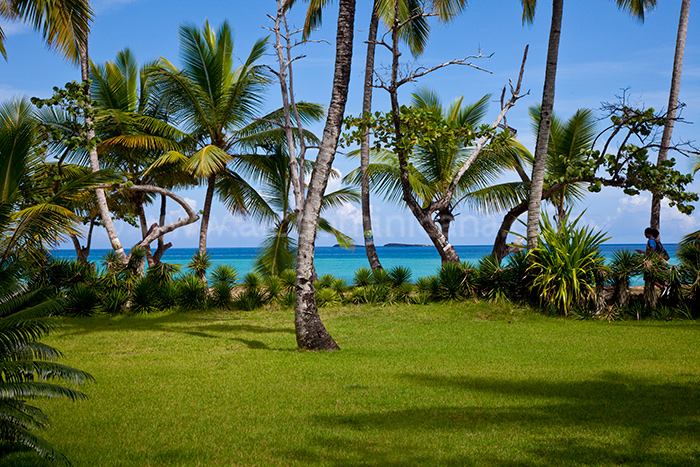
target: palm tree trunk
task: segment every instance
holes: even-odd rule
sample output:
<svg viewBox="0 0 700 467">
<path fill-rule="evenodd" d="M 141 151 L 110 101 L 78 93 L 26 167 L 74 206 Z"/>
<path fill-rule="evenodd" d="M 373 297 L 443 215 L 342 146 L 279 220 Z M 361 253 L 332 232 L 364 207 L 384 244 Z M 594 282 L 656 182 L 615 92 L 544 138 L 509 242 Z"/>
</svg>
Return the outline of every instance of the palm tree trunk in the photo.
<svg viewBox="0 0 700 467">
<path fill-rule="evenodd" d="M 541 116 L 535 150 L 528 208 L 527 231 L 527 246 L 529 250 L 536 248 L 538 243 L 537 236 L 540 216 L 542 193 L 543 188 L 550 129 L 553 110 L 558 53 L 560 39 L 564 0 L 553 0 L 552 20 L 550 30 L 546 68 L 541 109 Z"/>
<path fill-rule="evenodd" d="M 526 201 L 524 201 L 507 212 L 497 233 L 492 252 L 493 255 L 497 256 L 500 261 L 507 256 L 511 251 L 506 242 L 508 231 L 510 231 L 514 222 L 516 221 L 518 217 L 526 212 L 528 205 Z"/>
<path fill-rule="evenodd" d="M 198 251 L 200 255 L 206 253 L 207 247 L 207 243 L 208 227 L 216 182 L 216 174 L 211 174 L 207 180 L 207 187 L 201 220 Z"/>
<path fill-rule="evenodd" d="M 667 160 L 678 104 L 680 84 L 681 80 L 683 59 L 688 26 L 690 4 L 690 0 L 682 0 L 675 51 L 671 85 L 669 96 L 667 115 L 656 165 L 660 165 Z M 660 216 L 661 202 L 662 198 L 654 193 L 652 200 L 650 226 L 658 230 L 660 226 Z"/>
<path fill-rule="evenodd" d="M 153 256 L 154 264 L 160 264 L 162 257 L 166 250 L 172 247 L 172 243 L 168 242 L 167 245 L 164 241 L 164 235 L 160 235 L 157 240 L 157 248 Z M 167 200 L 167 196 L 161 194 L 161 201 L 159 222 L 159 226 L 162 228 L 165 224 Z"/>
<path fill-rule="evenodd" d="M 95 192 L 100 215 L 112 247 L 114 251 L 122 262 L 126 263 L 127 258 L 123 248 L 120 242 L 108 207 L 105 193 L 103 189 L 97 188 Z M 90 78 L 88 46 L 86 41 L 85 45 L 80 47 L 81 76 L 83 83 L 88 82 Z M 96 147 L 91 147 L 89 151 L 89 157 L 92 172 L 100 171 L 99 160 Z M 85 121 L 87 129 L 87 138 L 88 142 L 92 141 L 95 137 L 94 126 L 91 118 L 86 116 Z M 88 106 L 91 98 L 89 87 L 88 88 Z"/>
<path fill-rule="evenodd" d="M 367 128 L 362 141 L 360 151 L 361 197 L 362 220 L 365 249 L 370 266 L 372 270 L 383 269 L 376 251 L 373 237 L 370 207 L 370 197 L 368 173 L 370 147 L 369 142 L 369 128 Z M 372 108 L 373 78 L 376 40 L 379 19 L 377 11 L 377 1 L 375 0 L 372 12 L 368 36 L 362 114 L 365 115 L 371 113 Z"/>
<path fill-rule="evenodd" d="M 352 60 L 355 6 L 355 0 L 340 0 L 337 27 L 336 52 L 333 88 L 321 145 L 311 177 L 303 210 L 303 217 L 299 225 L 299 234 L 297 260 L 297 272 L 295 293 L 295 329 L 298 348 L 313 350 L 337 350 L 340 348 L 327 331 L 320 318 L 315 297 L 315 290 L 313 282 L 314 267 L 313 267 L 315 239 L 322 198 L 326 188 L 342 125 L 348 91 Z"/>
</svg>

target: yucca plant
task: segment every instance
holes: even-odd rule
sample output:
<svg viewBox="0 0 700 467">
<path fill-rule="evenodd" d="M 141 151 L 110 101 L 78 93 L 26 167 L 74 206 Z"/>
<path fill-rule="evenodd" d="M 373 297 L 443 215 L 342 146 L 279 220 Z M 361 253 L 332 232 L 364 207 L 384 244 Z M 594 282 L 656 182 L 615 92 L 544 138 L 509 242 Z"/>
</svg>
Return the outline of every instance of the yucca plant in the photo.
<svg viewBox="0 0 700 467">
<path fill-rule="evenodd" d="M 180 265 L 168 263 L 159 263 L 149 267 L 146 276 L 156 283 L 161 285 L 173 281 L 181 269 Z"/>
<path fill-rule="evenodd" d="M 124 310 L 129 299 L 129 295 L 125 290 L 119 289 L 112 289 L 114 290 L 107 291 L 101 300 L 100 307 L 101 311 L 110 315 L 114 315 L 121 314 Z"/>
<path fill-rule="evenodd" d="M 262 285 L 262 281 L 261 277 L 257 274 L 253 272 L 249 272 L 242 278 L 241 285 L 246 289 L 259 289 Z"/>
<path fill-rule="evenodd" d="M 83 283 L 79 283 L 71 288 L 66 295 L 66 313 L 72 316 L 83 317 L 94 316 L 100 305 L 100 298 L 96 289 L 95 288 Z"/>
<path fill-rule="evenodd" d="M 331 274 L 325 274 L 320 277 L 318 281 L 314 284 L 315 288 L 321 289 L 322 288 L 331 288 L 332 285 L 336 277 Z"/>
<path fill-rule="evenodd" d="M 201 280 L 205 280 L 206 276 L 206 271 L 211 265 L 211 255 L 207 252 L 202 253 L 198 252 L 192 256 L 191 261 L 187 264 L 187 268 L 197 276 Z"/>
<path fill-rule="evenodd" d="M 643 300 L 645 312 L 649 313 L 657 306 L 659 295 L 656 288 L 663 288 L 668 278 L 668 263 L 658 254 L 653 252 L 642 255 L 640 266 L 644 279 L 644 285 Z M 642 317 L 638 314 L 638 318 Z"/>
<path fill-rule="evenodd" d="M 292 269 L 287 269 L 282 271 L 279 276 L 283 286 L 287 291 L 293 291 L 295 287 L 296 277 L 296 272 Z"/>
<path fill-rule="evenodd" d="M 437 275 L 438 285 L 438 297 L 442 300 L 450 301 L 463 299 L 469 296 L 473 291 L 473 284 L 475 277 L 475 270 L 469 263 L 459 263 L 447 262 L 443 263 Z"/>
<path fill-rule="evenodd" d="M 94 284 L 97 280 L 97 274 L 92 264 L 81 263 L 75 260 L 64 258 L 59 258 L 49 257 L 47 261 L 38 269 L 30 281 L 32 288 L 48 286 L 58 290 L 66 290 L 79 283 L 85 283 Z"/>
<path fill-rule="evenodd" d="M 219 264 L 212 271 L 211 276 L 211 280 L 213 284 L 220 283 L 226 283 L 233 287 L 236 283 L 238 279 L 238 273 L 234 267 L 229 265 L 223 265 Z"/>
<path fill-rule="evenodd" d="M 440 284 L 437 275 L 432 275 L 420 278 L 416 282 L 416 287 L 418 294 L 427 297 L 431 301 L 440 300 Z"/>
<path fill-rule="evenodd" d="M 234 302 L 235 305 L 238 309 L 246 311 L 252 311 L 261 307 L 264 305 L 265 293 L 259 288 L 246 288 L 237 297 Z"/>
<path fill-rule="evenodd" d="M 159 285 L 156 299 L 157 301 L 157 307 L 162 310 L 168 310 L 177 308 L 178 304 L 178 299 L 179 289 L 177 281 L 173 280 Z"/>
<path fill-rule="evenodd" d="M 341 299 L 335 290 L 328 288 L 321 288 L 316 290 L 316 298 L 318 306 L 322 307 L 335 306 L 339 305 L 341 303 Z"/>
<path fill-rule="evenodd" d="M 388 269 L 388 275 L 391 281 L 392 287 L 398 287 L 406 283 L 410 283 L 412 273 L 410 269 L 406 267 L 402 266 L 396 266 Z"/>
<path fill-rule="evenodd" d="M 367 286 L 373 283 L 372 272 L 371 268 L 363 267 L 357 269 L 354 274 L 353 285 L 357 287 L 362 287 Z"/>
<path fill-rule="evenodd" d="M 191 273 L 184 275 L 177 279 L 176 283 L 177 291 L 177 301 L 179 306 L 185 310 L 191 310 L 203 308 L 206 304 L 207 296 L 207 290 L 206 286 L 199 277 Z"/>
<path fill-rule="evenodd" d="M 211 306 L 225 310 L 230 309 L 233 304 L 232 291 L 232 287 L 227 281 L 220 281 L 214 283 L 211 288 L 211 292 L 208 299 Z"/>
<path fill-rule="evenodd" d="M 94 380 L 90 374 L 55 362 L 62 356 L 59 351 L 37 341 L 42 337 L 58 328 L 58 324 L 46 316 L 61 312 L 65 303 L 61 299 L 45 300 L 47 290 L 25 291 L 23 285 L 4 271 L 0 271 L 0 335 L 0 443 L 4 448 L 5 453 L 20 450 L 31 450 L 44 458 L 68 464 L 67 459 L 42 438 L 33 433 L 49 426 L 49 418 L 39 409 L 26 401 L 41 398 L 67 398 L 74 401 L 85 399 L 87 395 L 72 388 L 63 386 L 59 383 L 68 383 L 75 386 Z"/>
<path fill-rule="evenodd" d="M 267 294 L 266 300 L 269 301 L 274 302 L 278 301 L 280 296 L 284 290 L 283 284 L 280 278 L 276 276 L 269 276 L 264 279 L 264 284 Z"/>
<path fill-rule="evenodd" d="M 344 294 L 348 289 L 348 285 L 345 279 L 339 278 L 335 278 L 331 284 L 330 288 L 334 290 L 342 298 Z"/>
<path fill-rule="evenodd" d="M 487 255 L 480 259 L 477 267 L 475 284 L 478 291 L 491 302 L 502 302 L 507 301 L 515 286 L 515 282 L 513 279 L 513 270 L 508 267 L 502 267 L 501 262 L 497 255 Z"/>
<path fill-rule="evenodd" d="M 159 290 L 162 286 L 146 276 L 136 281 L 133 287 L 130 298 L 130 311 L 135 314 L 146 314 L 157 310 Z"/>
<path fill-rule="evenodd" d="M 581 216 L 570 222 L 566 216 L 559 227 L 553 226 L 545 212 L 541 221 L 538 247 L 530 251 L 530 265 L 527 271 L 533 279 L 532 284 L 533 291 L 539 295 L 540 303 L 554 313 L 567 315 L 571 307 L 595 296 L 596 291 L 594 274 L 596 270 L 607 269 L 604 258 L 599 251 L 600 246 L 608 239 L 605 233 L 595 231 L 589 227 L 577 227 Z"/>
<path fill-rule="evenodd" d="M 392 287 L 392 280 L 388 273 L 385 269 L 376 269 L 372 271 L 372 282 L 377 285 L 388 287 Z"/>
<path fill-rule="evenodd" d="M 687 303 L 690 309 L 695 311 L 694 317 L 700 317 L 700 240 L 698 240 L 696 235 L 693 238 L 682 244 L 675 256 L 680 260 L 680 271 L 682 275 L 683 281 L 687 289 Z"/>
<path fill-rule="evenodd" d="M 623 308 L 628 305 L 630 296 L 629 289 L 632 277 L 636 275 L 640 274 L 642 257 L 638 254 L 630 250 L 625 249 L 614 252 L 610 267 L 611 272 L 609 276 L 613 286 L 613 296 L 612 303 L 619 307 Z"/>
</svg>

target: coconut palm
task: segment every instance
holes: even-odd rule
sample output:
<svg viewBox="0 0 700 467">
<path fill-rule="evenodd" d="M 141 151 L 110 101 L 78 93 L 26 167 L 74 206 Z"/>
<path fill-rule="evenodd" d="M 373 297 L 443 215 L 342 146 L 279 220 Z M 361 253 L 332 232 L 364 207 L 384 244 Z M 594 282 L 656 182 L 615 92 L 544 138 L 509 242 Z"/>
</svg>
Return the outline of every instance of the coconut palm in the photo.
<svg viewBox="0 0 700 467">
<path fill-rule="evenodd" d="M 267 236 L 262 242 L 262 248 L 256 258 L 254 266 L 257 272 L 265 276 L 277 276 L 287 269 L 291 269 L 295 266 L 296 242 L 291 235 L 297 227 L 297 217 L 293 204 L 291 181 L 289 174 L 288 156 L 281 145 L 273 145 L 266 155 L 242 156 L 241 171 L 256 178 L 262 186 L 261 193 L 269 207 L 268 210 L 275 213 L 271 220 L 273 224 Z M 321 211 L 351 202 L 357 202 L 360 198 L 354 189 L 347 187 L 342 187 L 334 192 L 324 194 Z M 347 247 L 352 246 L 352 239 L 331 226 L 327 219 L 320 217 L 318 223 L 319 230 L 334 235 L 339 245 Z M 313 165 L 307 162 L 307 169 L 309 172 Z M 337 177 L 337 172 L 333 172 L 332 176 Z"/>
<path fill-rule="evenodd" d="M 189 151 L 185 166 L 206 188 L 199 239 L 199 253 L 206 251 L 207 235 L 213 200 L 215 193 L 233 213 L 251 212 L 259 197 L 253 188 L 226 165 L 234 159 L 236 146 L 242 136 L 249 136 L 254 132 L 252 128 L 265 126 L 253 121 L 261 102 L 266 81 L 263 67 L 257 63 L 266 51 L 266 40 L 258 40 L 240 67 L 234 68 L 233 41 L 231 28 L 226 21 L 215 31 L 207 21 L 201 31 L 192 25 L 180 26 L 180 47 L 184 68 L 180 69 L 164 58 L 154 71 L 155 91 L 172 110 L 174 121 L 181 124 L 194 142 Z M 171 151 L 168 155 L 169 160 L 184 159 L 184 154 Z"/>
<path fill-rule="evenodd" d="M 414 149 L 408 169 L 410 183 L 414 198 L 419 202 L 422 208 L 435 215 L 434 221 L 438 223 L 443 236 L 449 242 L 449 228 L 455 217 L 455 209 L 473 192 L 496 183 L 497 178 L 512 167 L 514 151 L 525 151 L 514 138 L 509 138 L 506 144 L 495 144 L 473 163 L 460 179 L 454 194 L 454 200 L 443 208 L 436 210 L 434 206 L 448 195 L 448 191 L 457 171 L 471 155 L 471 148 L 460 148 L 456 150 L 442 146 L 438 143 L 417 145 Z M 456 100 L 444 109 L 437 95 L 431 91 L 420 90 L 413 95 L 412 106 L 417 109 L 428 110 L 434 114 L 436 120 L 457 130 L 464 130 L 478 127 L 487 111 L 489 95 L 474 103 L 462 105 L 462 97 Z M 369 165 L 368 172 L 369 179 L 375 190 L 389 200 L 401 204 L 403 197 L 398 159 L 395 154 L 385 151 L 374 155 L 374 162 Z M 357 183 L 361 173 L 356 170 L 347 175 L 347 180 Z"/>
<path fill-rule="evenodd" d="M 115 61 L 98 65 L 91 62 L 91 89 L 96 108 L 96 131 L 101 141 L 97 148 L 101 163 L 124 174 L 132 185 L 153 185 L 169 190 L 195 184 L 194 178 L 179 166 L 171 164 L 157 167 L 151 167 L 161 155 L 170 150 L 181 150 L 187 142 L 187 135 L 168 124 L 167 110 L 153 92 L 153 80 L 149 73 L 156 63 L 147 63 L 139 67 L 135 58 L 128 48 L 117 54 Z M 122 196 L 132 205 L 142 232 L 142 238 L 146 238 L 149 232 L 144 206 L 154 201 L 154 193 L 145 191 L 122 190 Z M 149 245 L 143 245 L 150 265 L 157 263 L 167 248 L 161 234 L 158 238 L 158 249 L 153 255 Z M 168 193 L 163 191 L 160 195 L 160 216 L 159 225 L 163 227 Z"/>
<path fill-rule="evenodd" d="M 92 19 L 93 12 L 87 0 L 5 0 L 0 3 L 0 18 L 12 21 L 22 21 L 28 23 L 37 31 L 41 33 L 48 46 L 57 50 L 73 63 L 77 63 L 80 55 L 78 47 L 82 44 L 86 44 L 89 31 L 89 23 Z M 6 51 L 4 46 L 5 36 L 0 27 L 0 54 L 7 59 Z"/>
<path fill-rule="evenodd" d="M 541 107 L 541 119 L 538 131 L 533 162 L 528 208 L 527 231 L 527 238 L 528 250 L 537 247 L 538 238 L 537 234 L 540 216 L 540 212 L 543 188 L 549 144 L 549 138 L 551 119 L 553 111 L 555 92 L 555 86 L 558 58 L 558 51 L 560 39 L 564 0 L 553 0 L 552 20 L 550 30 L 544 83 Z M 656 5 L 656 0 L 615 0 L 618 7 L 626 11 L 643 22 L 645 13 Z M 534 19 L 537 0 L 521 0 L 523 11 L 523 22 L 533 23 Z"/>
</svg>

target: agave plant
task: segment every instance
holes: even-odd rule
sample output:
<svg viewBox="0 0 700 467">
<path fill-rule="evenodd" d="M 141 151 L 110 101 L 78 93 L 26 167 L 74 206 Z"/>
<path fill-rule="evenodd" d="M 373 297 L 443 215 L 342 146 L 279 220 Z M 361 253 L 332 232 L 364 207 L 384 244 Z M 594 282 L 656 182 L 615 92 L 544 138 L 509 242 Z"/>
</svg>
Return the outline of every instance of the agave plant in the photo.
<svg viewBox="0 0 700 467">
<path fill-rule="evenodd" d="M 677 257 L 680 261 L 680 270 L 685 284 L 687 288 L 688 304 L 690 309 L 695 311 L 694 317 L 700 317 L 700 240 L 696 239 L 683 244 L 676 254 Z"/>
<path fill-rule="evenodd" d="M 363 267 L 357 269 L 354 274 L 353 285 L 357 287 L 362 287 L 370 285 L 373 282 L 372 271 L 370 268 Z"/>
<path fill-rule="evenodd" d="M 133 314 L 146 314 L 154 311 L 157 309 L 158 301 L 158 291 L 162 286 L 148 277 L 144 277 L 136 281 L 132 290 L 131 297 L 131 302 L 130 309 Z"/>
<path fill-rule="evenodd" d="M 213 284 L 220 283 L 225 283 L 232 287 L 235 285 L 238 278 L 238 273 L 234 267 L 229 265 L 218 265 L 212 270 L 211 279 Z"/>
<path fill-rule="evenodd" d="M 99 307 L 100 303 L 100 298 L 96 289 L 95 288 L 83 283 L 78 283 L 67 292 L 66 297 L 66 313 L 73 316 L 82 317 L 86 317 L 93 316 Z"/>
<path fill-rule="evenodd" d="M 233 304 L 232 291 L 232 286 L 228 282 L 222 281 L 212 284 L 211 292 L 208 298 L 210 305 L 219 308 L 223 310 L 230 309 Z"/>
<path fill-rule="evenodd" d="M 176 281 L 178 305 L 186 310 L 191 310 L 203 308 L 205 306 L 207 297 L 207 290 L 206 286 L 201 279 L 193 274 L 186 274 Z"/>
<path fill-rule="evenodd" d="M 207 252 L 202 253 L 198 252 L 192 256 L 191 261 L 187 264 L 187 268 L 195 274 L 200 280 L 204 280 L 206 276 L 206 272 L 209 267 L 211 267 L 211 255 Z"/>
<path fill-rule="evenodd" d="M 445 262 L 441 267 L 437 274 L 438 286 L 438 297 L 443 300 L 449 301 L 454 300 L 459 300 L 468 297 L 473 291 L 473 284 L 475 273 L 474 269 L 469 263 L 461 263 Z"/>
<path fill-rule="evenodd" d="M 45 458 L 68 463 L 66 458 L 55 450 L 47 441 L 33 433 L 49 425 L 48 417 L 38 408 L 29 404 L 28 400 L 40 398 L 67 398 L 75 401 L 87 398 L 85 394 L 72 388 L 63 386 L 58 382 L 65 382 L 74 386 L 93 381 L 93 377 L 84 372 L 55 362 L 62 355 L 59 351 L 37 341 L 43 336 L 57 329 L 58 323 L 45 317 L 62 311 L 63 303 L 60 299 L 45 300 L 46 289 L 27 292 L 22 284 L 5 271 L 0 271 L 0 343 L 0 443 L 11 451 L 30 449 Z"/>
<path fill-rule="evenodd" d="M 410 269 L 406 267 L 402 266 L 396 266 L 388 269 L 388 274 L 392 284 L 394 287 L 398 287 L 405 283 L 409 283 L 411 279 L 412 274 Z"/>
<path fill-rule="evenodd" d="M 162 263 L 162 262 L 149 267 L 146 276 L 158 284 L 163 285 L 174 280 L 175 276 L 180 272 L 181 266 L 176 264 L 166 263 Z"/>
<path fill-rule="evenodd" d="M 591 298 L 596 295 L 595 271 L 606 270 L 605 260 L 598 250 L 608 238 L 605 233 L 595 231 L 589 227 L 578 227 L 581 215 L 569 223 L 568 215 L 558 228 L 552 225 L 545 213 L 540 223 L 540 238 L 538 247 L 530 252 L 530 265 L 527 272 L 533 277 L 532 286 L 533 290 L 538 296 L 541 304 L 552 311 L 567 315 L 572 306 Z"/>
</svg>

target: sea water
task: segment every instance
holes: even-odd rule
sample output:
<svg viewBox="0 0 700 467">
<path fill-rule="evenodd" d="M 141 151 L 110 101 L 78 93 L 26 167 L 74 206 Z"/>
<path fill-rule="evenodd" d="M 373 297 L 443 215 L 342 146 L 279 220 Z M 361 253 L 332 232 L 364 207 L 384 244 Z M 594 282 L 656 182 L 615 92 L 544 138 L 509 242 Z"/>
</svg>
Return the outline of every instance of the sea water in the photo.
<svg viewBox="0 0 700 467">
<path fill-rule="evenodd" d="M 389 269 L 395 266 L 404 266 L 411 270 L 413 280 L 435 274 L 441 265 L 440 257 L 435 247 L 431 246 L 378 246 L 377 252 L 383 267 Z M 357 269 L 369 266 L 364 247 L 357 247 L 350 249 L 335 247 L 317 247 L 315 251 L 315 264 L 318 275 L 330 274 L 351 282 Z M 208 248 L 213 268 L 219 264 L 233 266 L 241 277 L 253 269 L 254 260 L 259 250 L 253 247 L 243 248 Z M 493 246 L 487 245 L 467 246 L 463 245 L 454 247 L 461 260 L 476 265 L 481 258 L 491 253 Z M 197 248 L 171 248 L 165 252 L 161 261 L 181 265 L 183 269 L 196 252 Z M 615 252 L 623 249 L 632 250 L 645 248 L 643 244 L 604 244 L 599 251 L 609 261 Z M 89 260 L 99 263 L 107 250 L 96 249 L 91 252 Z M 54 253 L 57 257 L 76 258 L 75 250 L 58 250 Z M 677 245 L 668 243 L 665 247 L 671 256 L 670 262 L 673 263 Z"/>
</svg>

